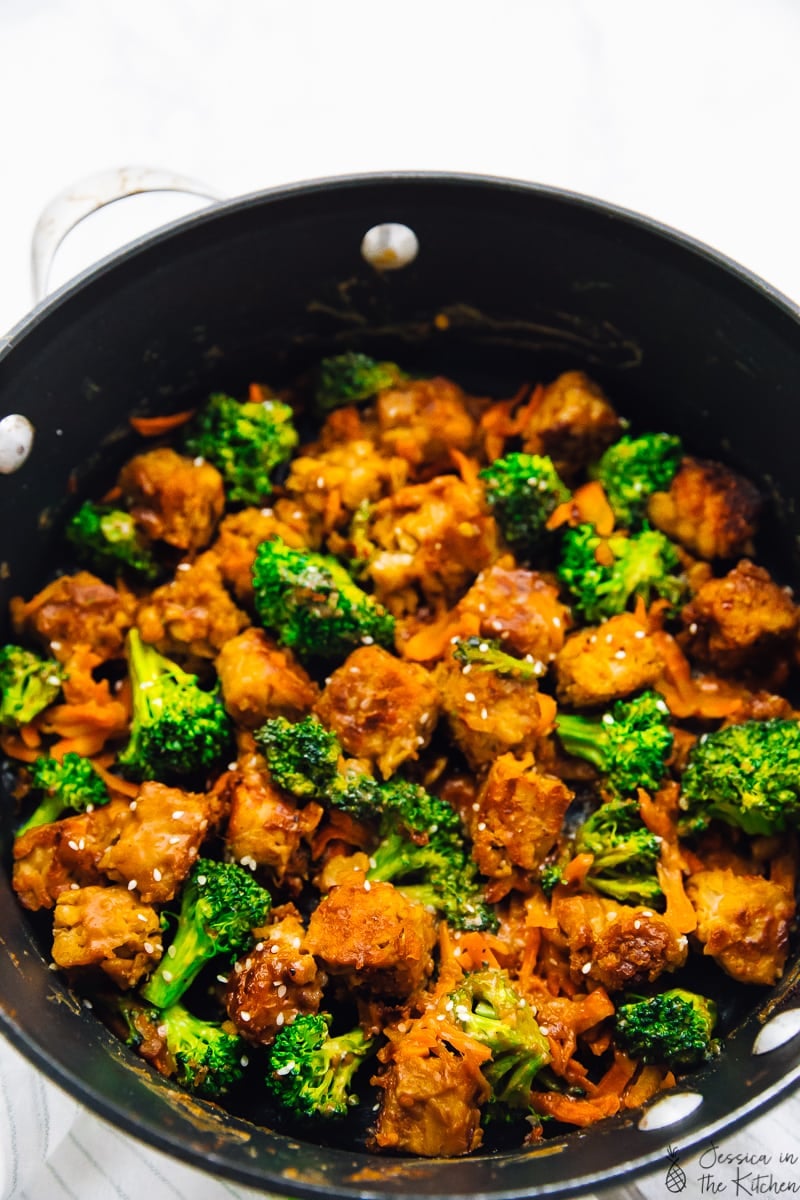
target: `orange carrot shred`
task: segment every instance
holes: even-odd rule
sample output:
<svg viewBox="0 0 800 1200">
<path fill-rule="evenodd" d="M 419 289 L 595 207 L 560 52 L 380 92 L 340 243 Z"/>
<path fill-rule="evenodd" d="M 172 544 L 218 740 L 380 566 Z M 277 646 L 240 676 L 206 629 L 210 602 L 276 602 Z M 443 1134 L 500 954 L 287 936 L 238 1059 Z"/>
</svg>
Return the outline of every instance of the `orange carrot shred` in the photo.
<svg viewBox="0 0 800 1200">
<path fill-rule="evenodd" d="M 132 428 L 141 436 L 149 438 L 161 436 L 187 423 L 195 415 L 196 409 L 191 409 L 168 415 L 149 417 L 137 417 L 133 416 L 129 418 Z"/>
</svg>

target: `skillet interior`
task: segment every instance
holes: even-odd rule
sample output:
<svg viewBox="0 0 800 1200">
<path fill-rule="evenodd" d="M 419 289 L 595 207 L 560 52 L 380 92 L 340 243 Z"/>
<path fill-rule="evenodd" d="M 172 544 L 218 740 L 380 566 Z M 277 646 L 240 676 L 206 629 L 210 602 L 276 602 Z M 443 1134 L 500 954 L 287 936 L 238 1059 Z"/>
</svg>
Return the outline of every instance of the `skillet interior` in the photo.
<svg viewBox="0 0 800 1200">
<path fill-rule="evenodd" d="M 115 257 L 55 297 L 12 334 L 0 360 L 0 414 L 22 412 L 38 430 L 33 453 L 16 475 L 0 480 L 0 611 L 12 594 L 31 594 L 57 567 L 60 520 L 82 490 L 97 488 L 132 450 L 125 419 L 130 411 L 161 413 L 190 406 L 215 388 L 242 393 L 252 378 L 279 383 L 327 353 L 351 347 L 454 377 L 471 390 L 510 395 L 522 383 L 582 366 L 605 387 L 617 408 L 639 426 L 678 432 L 693 453 L 714 455 L 745 471 L 773 500 L 772 530 L 758 551 L 785 583 L 797 582 L 798 564 L 797 476 L 793 441 L 800 362 L 800 320 L 788 302 L 703 248 L 645 221 L 587 200 L 525 185 L 463 177 L 395 176 L 320 182 L 245 198 L 182 222 Z M 305 1196 L 516 1196 L 568 1194 L 665 1161 L 667 1144 L 678 1142 L 682 1151 L 746 1117 L 800 1077 L 800 1040 L 757 1058 L 750 1051 L 764 1016 L 793 1005 L 796 961 L 776 994 L 758 993 L 759 1007 L 735 1031 L 723 1056 L 690 1080 L 704 1100 L 690 1117 L 659 1131 L 638 1131 L 636 1113 L 527 1151 L 446 1162 L 386 1160 L 296 1142 L 192 1100 L 130 1056 L 47 968 L 47 953 L 19 911 L 4 873 L 0 879 L 0 1027 L 41 1068 L 97 1112 L 162 1149 L 247 1184 Z M 367 228 L 386 220 L 405 222 L 418 234 L 421 252 L 412 266 L 380 275 L 362 261 L 358 247 Z M 4 858 L 10 857 L 11 830 L 6 816 L 2 831 Z"/>
</svg>

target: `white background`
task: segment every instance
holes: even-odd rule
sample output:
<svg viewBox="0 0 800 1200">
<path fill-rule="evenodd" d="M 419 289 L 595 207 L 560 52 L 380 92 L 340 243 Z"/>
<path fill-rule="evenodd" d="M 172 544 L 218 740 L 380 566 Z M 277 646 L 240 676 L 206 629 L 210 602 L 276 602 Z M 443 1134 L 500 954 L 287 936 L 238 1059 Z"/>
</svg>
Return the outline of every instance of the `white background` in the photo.
<svg viewBox="0 0 800 1200">
<path fill-rule="evenodd" d="M 720 249 L 800 301 L 798 118 L 800 114 L 800 5 L 794 0 L 676 0 L 659 6 L 640 0 L 411 0 L 392 5 L 373 0 L 90 0 L 0 0 L 0 336 L 30 308 L 28 242 L 39 211 L 53 195 L 88 173 L 132 163 L 159 167 L 206 180 L 217 192 L 232 195 L 303 178 L 377 169 L 450 169 L 519 177 L 596 195 L 670 223 Z M 144 229 L 189 210 L 190 200 L 160 197 L 130 201 L 78 229 L 59 254 L 53 274 L 55 284 Z M 799 1142 L 796 1101 L 738 1137 L 748 1151 L 775 1139 Z M 63 1195 L 109 1196 L 93 1178 L 73 1138 L 73 1153 L 59 1167 Z M 164 1197 L 178 1195 L 188 1175 L 158 1159 Z M 194 1182 L 194 1197 L 231 1195 L 230 1187 Z M 114 1191 L 123 1197 L 136 1189 L 120 1165 Z M 662 1172 L 642 1188 L 647 1197 L 665 1196 Z M 58 1195 L 52 1174 L 46 1191 L 31 1183 L 30 1200 Z M 150 1200 L 160 1197 L 151 1160 L 147 1185 Z"/>
</svg>

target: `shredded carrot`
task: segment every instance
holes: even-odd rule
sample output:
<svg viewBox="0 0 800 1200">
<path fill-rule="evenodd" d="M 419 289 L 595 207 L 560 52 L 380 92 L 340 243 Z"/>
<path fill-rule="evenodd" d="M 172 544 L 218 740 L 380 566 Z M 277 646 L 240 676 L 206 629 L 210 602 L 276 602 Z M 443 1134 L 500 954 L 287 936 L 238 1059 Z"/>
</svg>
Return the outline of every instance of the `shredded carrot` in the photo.
<svg viewBox="0 0 800 1200">
<path fill-rule="evenodd" d="M 719 719 L 730 715 L 740 708 L 745 693 L 744 689 L 711 676 L 693 677 L 689 662 L 672 636 L 662 630 L 651 633 L 652 641 L 664 663 L 663 673 L 653 686 L 663 696 L 673 716 L 680 718 L 695 717 L 709 719 Z"/>
<path fill-rule="evenodd" d="M 4 729 L 0 733 L 0 747 L 4 754 L 19 761 L 31 763 L 39 756 L 39 750 L 26 744 L 16 731 Z"/>
<path fill-rule="evenodd" d="M 661 859 L 656 865 L 657 877 L 666 901 L 664 918 L 670 926 L 680 934 L 692 933 L 697 927 L 697 915 L 685 891 L 680 860 L 680 852 L 676 843 L 664 841 L 661 845 Z"/>
<path fill-rule="evenodd" d="M 602 485 L 597 481 L 592 481 L 577 488 L 569 500 L 556 507 L 547 522 L 547 528 L 553 530 L 567 523 L 572 527 L 582 524 L 591 524 L 602 538 L 608 536 L 614 531 L 614 515 Z"/>
<path fill-rule="evenodd" d="M 637 1069 L 638 1063 L 619 1050 L 614 1050 L 614 1061 L 598 1083 L 596 1095 L 601 1096 L 611 1095 L 620 1096 L 631 1081 Z"/>
<path fill-rule="evenodd" d="M 151 417 L 130 417 L 129 420 L 132 427 L 140 436 L 150 438 L 162 436 L 188 422 L 195 414 L 196 410 L 192 409 L 168 415 Z"/>
<path fill-rule="evenodd" d="M 563 879 L 564 883 L 582 883 L 586 876 L 594 860 L 594 855 L 588 852 L 584 852 L 578 854 L 568 863 L 563 872 Z"/>
<path fill-rule="evenodd" d="M 615 1115 L 620 1110 L 621 1102 L 619 1096 L 609 1095 L 593 1098 L 578 1098 L 568 1095 L 551 1092 L 533 1092 L 530 1098 L 532 1107 L 539 1115 L 552 1117 L 565 1123 L 581 1127 L 586 1127 L 606 1117 Z"/>
<path fill-rule="evenodd" d="M 452 639 L 462 634 L 462 618 L 454 611 L 445 611 L 441 616 L 429 624 L 422 627 L 405 642 L 400 644 L 399 648 L 404 658 L 416 662 L 425 662 L 443 658 Z"/>
<path fill-rule="evenodd" d="M 131 799 L 135 799 L 139 792 L 140 788 L 138 784 L 130 781 L 124 780 L 118 776 L 110 773 L 96 758 L 92 760 L 92 764 L 95 770 L 112 793 L 118 793 Z"/>
<path fill-rule="evenodd" d="M 661 1090 L 675 1086 L 675 1075 L 657 1066 L 645 1066 L 631 1084 L 623 1093 L 623 1103 L 626 1108 L 635 1108 L 640 1106 Z"/>
<path fill-rule="evenodd" d="M 523 401 L 529 386 L 525 384 L 514 397 L 491 405 L 481 417 L 480 425 L 485 437 L 485 453 L 487 461 L 492 462 L 503 455 L 506 440 L 517 433 L 517 420 L 512 416 L 514 409 Z"/>
<path fill-rule="evenodd" d="M 474 487 L 478 485 L 478 474 L 480 469 L 480 465 L 476 459 L 467 456 L 455 448 L 451 447 L 449 452 L 452 460 L 455 464 L 463 482 L 469 486 Z"/>
</svg>

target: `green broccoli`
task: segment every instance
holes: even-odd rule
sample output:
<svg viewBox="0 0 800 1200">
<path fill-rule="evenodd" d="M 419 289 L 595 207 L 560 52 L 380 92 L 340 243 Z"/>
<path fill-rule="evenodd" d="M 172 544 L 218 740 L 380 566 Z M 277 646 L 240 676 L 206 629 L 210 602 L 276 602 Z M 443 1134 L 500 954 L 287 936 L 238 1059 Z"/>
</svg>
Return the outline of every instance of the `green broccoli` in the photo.
<svg viewBox="0 0 800 1200">
<path fill-rule="evenodd" d="M 44 794 L 35 810 L 17 831 L 17 837 L 33 828 L 56 821 L 67 811 L 82 812 L 107 803 L 110 798 L 106 785 L 95 770 L 90 760 L 74 752 L 67 752 L 61 761 L 45 756 L 38 757 L 31 766 L 31 781 L 33 790 Z"/>
<path fill-rule="evenodd" d="M 518 557 L 528 558 L 544 545 L 548 537 L 547 520 L 556 508 L 570 499 L 571 493 L 563 483 L 549 457 L 518 452 L 513 452 L 497 460 L 478 474 L 484 484 L 486 497 L 505 541 Z"/>
<path fill-rule="evenodd" d="M 279 786 L 301 800 L 312 799 L 347 812 L 358 819 L 374 816 L 378 808 L 380 785 L 354 760 L 344 760 L 338 738 L 312 714 L 294 723 L 281 717 L 269 719 L 254 735 L 265 756 L 272 779 Z"/>
<path fill-rule="evenodd" d="M 331 557 L 311 551 L 292 548 L 276 538 L 261 543 L 258 547 L 253 568 L 253 578 L 256 610 L 265 627 L 276 634 L 281 643 L 295 650 L 302 659 L 343 659 L 358 645 L 376 643 L 390 649 L 394 643 L 394 618 L 370 595 L 359 588 L 341 564 Z"/>
<path fill-rule="evenodd" d="M 220 1097 L 243 1078 L 247 1061 L 246 1044 L 229 1026 L 199 1018 L 178 1003 L 160 1009 L 145 1005 L 134 995 L 128 994 L 104 995 L 99 998 L 100 1011 L 121 1040 L 144 1057 L 151 1058 L 161 1073 L 174 1078 L 183 1087 L 202 1098 L 214 1100 Z M 142 1053 L 145 1048 L 149 1051 L 164 1044 L 168 1055 Z"/>
<path fill-rule="evenodd" d="M 448 1006 L 454 1019 L 467 1034 L 491 1050 L 492 1057 L 480 1068 L 492 1088 L 489 1113 L 495 1116 L 530 1110 L 530 1096 L 536 1075 L 551 1059 L 549 1044 L 537 1023 L 535 1010 L 515 987 L 505 971 L 489 967 L 467 974 L 462 983 L 449 995 Z"/>
<path fill-rule="evenodd" d="M 128 635 L 128 656 L 133 699 L 133 712 L 129 743 L 117 758 L 124 772 L 129 778 L 163 780 L 178 776 L 194 775 L 211 769 L 228 753 L 232 742 L 232 726 L 221 699 L 218 685 L 212 692 L 201 688 L 196 676 L 188 673 L 141 639 L 135 627 Z"/>
<path fill-rule="evenodd" d="M 433 908 L 456 928 L 472 930 L 493 930 L 497 928 L 497 918 L 483 897 L 477 876 L 477 869 L 467 847 L 458 814 L 446 801 L 431 795 L 421 786 L 404 780 L 391 780 L 378 787 L 379 819 L 379 841 L 370 858 L 369 880 L 391 882 L 410 898 Z"/>
<path fill-rule="evenodd" d="M 269 719 L 255 734 L 256 741 L 264 752 L 272 779 L 280 787 L 301 799 L 324 800 L 336 784 L 341 749 L 336 735 L 328 730 L 315 716 L 309 715 L 296 723 L 281 717 Z"/>
<path fill-rule="evenodd" d="M 236 864 L 199 858 L 192 867 L 181 891 L 181 902 L 173 937 L 165 955 L 140 991 L 145 1000 L 159 1008 L 166 1008 L 178 1001 L 207 963 L 219 956 L 234 958 L 246 950 L 251 942 L 253 928 L 263 925 L 271 909 L 271 895 L 254 878 L 251 873 Z"/>
<path fill-rule="evenodd" d="M 564 865 L 559 861 L 544 862 L 539 866 L 537 874 L 539 883 L 546 896 L 551 896 L 556 886 L 562 883 L 564 878 Z"/>
<path fill-rule="evenodd" d="M 657 596 L 666 599 L 673 605 L 679 603 L 685 591 L 685 583 L 679 574 L 680 562 L 676 548 L 662 532 L 648 528 L 629 536 L 623 532 L 615 533 L 606 538 L 599 536 L 591 525 L 584 524 L 565 532 L 562 545 L 562 554 L 558 569 L 558 577 L 571 594 L 573 607 L 589 622 L 597 622 L 623 612 L 639 597 L 647 603 Z"/>
<path fill-rule="evenodd" d="M 663 893 L 656 874 L 656 866 L 660 857 L 660 839 L 648 830 L 641 819 L 638 802 L 633 799 L 613 799 L 604 803 L 581 824 L 577 831 L 573 849 L 578 853 L 592 853 L 593 862 L 585 878 L 586 885 L 593 890 L 625 903 L 655 904 L 662 898 Z"/>
<path fill-rule="evenodd" d="M 222 473 L 228 501 L 250 505 L 260 505 L 272 493 L 272 476 L 276 468 L 290 457 L 299 440 L 293 421 L 293 412 L 289 405 L 275 398 L 241 402 L 221 392 L 212 395 L 187 427 L 183 444 L 189 454 L 202 456 Z"/>
<path fill-rule="evenodd" d="M 637 998 L 618 1007 L 616 1017 L 616 1038 L 624 1050 L 644 1063 L 683 1067 L 693 1066 L 716 1053 L 717 1045 L 711 1036 L 717 1020 L 716 1005 L 710 999 L 681 988 L 675 988 L 648 998 Z"/>
<path fill-rule="evenodd" d="M 268 1093 L 295 1117 L 318 1117 L 331 1118 L 345 1115 L 358 1100 L 351 1090 L 354 1076 L 371 1051 L 375 1039 L 368 1038 L 360 1027 L 338 1036 L 330 1035 L 331 1017 L 327 1014 L 301 1014 L 290 1024 L 279 1028 L 271 1048 L 266 1082 Z"/>
<path fill-rule="evenodd" d="M 546 664 L 529 656 L 521 659 L 509 654 L 498 641 L 472 636 L 465 639 L 459 639 L 454 645 L 453 654 L 457 661 L 465 665 L 494 671 L 498 675 L 514 679 L 521 682 L 537 680 L 546 674 L 547 668 Z"/>
<path fill-rule="evenodd" d="M 648 498 L 655 492 L 668 489 L 682 459 L 683 450 L 680 438 L 662 433 L 648 433 L 635 438 L 625 435 L 607 449 L 590 472 L 603 486 L 618 523 L 627 528 L 634 528 L 641 523 L 646 514 Z"/>
<path fill-rule="evenodd" d="M 148 582 L 154 582 L 161 571 L 150 546 L 138 530 L 131 514 L 112 505 L 104 505 L 85 501 L 67 524 L 66 535 L 81 560 L 87 563 L 100 574 L 125 572 Z"/>
<path fill-rule="evenodd" d="M 0 648 L 0 725 L 14 728 L 28 723 L 55 700 L 61 689 L 63 675 L 61 667 L 55 660 L 42 658 L 33 652 L 15 644 L 7 644 Z"/>
<path fill-rule="evenodd" d="M 800 827 L 800 722 L 792 719 L 772 719 L 764 721 L 751 720 L 702 735 L 691 749 L 681 782 L 680 805 L 686 815 L 681 820 L 681 833 L 686 834 L 702 831 L 710 821 L 716 819 L 752 835 L 769 835 Z"/>
<path fill-rule="evenodd" d="M 395 363 L 379 362 L 362 353 L 350 351 L 342 354 L 323 359 L 318 368 L 315 389 L 315 401 L 318 408 L 324 412 L 340 407 L 358 404 L 369 399 L 382 390 L 393 387 L 408 378 Z"/>
<path fill-rule="evenodd" d="M 673 745 L 673 734 L 669 726 L 669 710 L 664 700 L 655 692 L 647 691 L 634 698 L 615 702 L 610 710 L 599 716 L 589 716 L 559 713 L 556 723 L 556 732 L 566 752 L 588 761 L 601 773 L 603 788 L 613 797 L 633 796 L 639 786 L 649 791 L 657 790 L 666 772 L 666 761 Z"/>
</svg>

